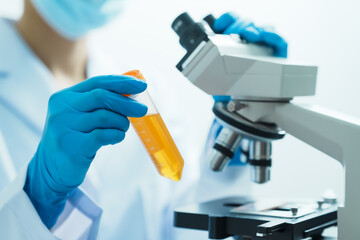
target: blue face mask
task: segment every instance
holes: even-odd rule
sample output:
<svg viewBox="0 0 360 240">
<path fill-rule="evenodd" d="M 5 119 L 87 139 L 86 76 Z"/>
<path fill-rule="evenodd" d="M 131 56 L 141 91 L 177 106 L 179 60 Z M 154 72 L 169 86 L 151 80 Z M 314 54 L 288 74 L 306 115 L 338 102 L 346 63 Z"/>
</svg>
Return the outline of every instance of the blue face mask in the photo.
<svg viewBox="0 0 360 240">
<path fill-rule="evenodd" d="M 90 31 L 104 25 L 121 12 L 123 0 L 32 0 L 32 3 L 39 13 L 54 30 L 64 37 L 70 40 L 74 40 L 83 36 Z"/>
</svg>

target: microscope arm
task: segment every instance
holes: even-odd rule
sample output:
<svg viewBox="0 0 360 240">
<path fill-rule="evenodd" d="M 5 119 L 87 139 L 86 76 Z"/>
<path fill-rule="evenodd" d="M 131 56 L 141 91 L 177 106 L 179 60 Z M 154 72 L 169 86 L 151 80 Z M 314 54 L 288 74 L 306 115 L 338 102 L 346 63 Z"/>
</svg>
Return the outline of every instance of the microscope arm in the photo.
<svg viewBox="0 0 360 240">
<path fill-rule="evenodd" d="M 360 139 L 353 133 L 358 132 L 360 137 L 360 122 L 358 123 L 340 118 L 338 114 L 312 106 L 303 106 L 290 103 L 277 106 L 272 114 L 266 118 L 266 121 L 274 122 L 285 131 L 299 139 L 321 151 L 337 160 L 342 164 L 345 165 L 344 158 L 346 153 L 351 149 L 356 149 L 360 141 Z M 357 143 L 355 139 L 357 137 Z"/>
<path fill-rule="evenodd" d="M 346 117 L 342 117 L 339 113 L 335 113 L 312 106 L 305 107 L 290 103 L 277 105 L 272 112 L 266 116 L 264 120 L 275 123 L 290 134 L 330 156 L 337 160 L 343 165 L 345 174 L 345 201 L 343 207 L 339 207 L 338 214 L 338 219 L 339 231 L 338 235 L 340 240 L 354 239 L 360 235 L 360 227 L 359 223 L 360 209 L 360 191 L 359 187 L 360 181 L 360 121 Z"/>
</svg>

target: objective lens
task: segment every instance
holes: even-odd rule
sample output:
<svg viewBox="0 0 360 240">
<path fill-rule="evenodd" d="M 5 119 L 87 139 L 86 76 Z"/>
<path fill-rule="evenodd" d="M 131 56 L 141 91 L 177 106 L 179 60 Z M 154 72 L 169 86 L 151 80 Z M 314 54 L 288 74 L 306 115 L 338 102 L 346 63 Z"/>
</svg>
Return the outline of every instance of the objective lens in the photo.
<svg viewBox="0 0 360 240">
<path fill-rule="evenodd" d="M 269 142 L 254 140 L 253 139 L 250 143 L 249 150 L 249 162 L 252 168 L 251 171 L 251 178 L 253 182 L 258 183 L 264 183 L 269 181 L 270 179 L 271 157 L 271 143 Z"/>
<path fill-rule="evenodd" d="M 224 127 L 218 136 L 214 145 L 209 160 L 210 168 L 214 171 L 222 171 L 228 164 L 232 158 L 235 152 L 238 148 L 240 146 L 241 140 L 241 136 L 237 133 L 230 129 Z"/>
</svg>

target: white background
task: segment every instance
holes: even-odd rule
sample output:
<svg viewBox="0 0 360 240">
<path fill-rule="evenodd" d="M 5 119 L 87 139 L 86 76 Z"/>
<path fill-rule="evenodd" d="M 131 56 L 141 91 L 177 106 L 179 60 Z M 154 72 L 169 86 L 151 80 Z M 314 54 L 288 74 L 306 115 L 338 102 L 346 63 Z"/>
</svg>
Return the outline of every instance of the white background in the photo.
<svg viewBox="0 0 360 240">
<path fill-rule="evenodd" d="M 251 19 L 260 25 L 274 25 L 278 32 L 286 38 L 289 43 L 289 57 L 317 64 L 319 68 L 317 91 L 317 96 L 298 100 L 302 102 L 310 102 L 360 118 L 360 66 L 358 58 L 360 51 L 360 16 L 358 12 L 360 5 L 357 0 L 347 1 L 319 0 L 278 0 L 274 1 L 266 0 L 238 1 L 190 0 L 135 0 L 126 2 L 126 8 L 120 18 L 97 34 L 95 43 L 99 47 L 126 60 L 129 64 L 148 72 L 159 72 L 170 81 L 187 81 L 174 67 L 185 52 L 178 43 L 178 38 L 172 31 L 170 26 L 174 18 L 184 11 L 188 11 L 194 18 L 199 19 L 209 13 L 213 13 L 218 16 L 224 12 L 233 11 L 244 17 Z M 323 154 L 292 137 L 288 136 L 283 140 L 273 144 L 273 158 L 272 179 L 270 183 L 260 186 L 254 186 L 256 196 L 318 197 L 327 189 L 332 188 L 341 197 L 343 193 L 343 179 L 342 168 L 339 164 Z M 0 0 L 0 16 L 16 17 L 20 15 L 22 4 L 20 0 Z M 208 104 L 209 98 L 199 91 L 193 90 L 197 95 L 184 101 L 202 101 Z M 188 94 L 184 94 L 184 98 L 190 98 Z"/>
</svg>

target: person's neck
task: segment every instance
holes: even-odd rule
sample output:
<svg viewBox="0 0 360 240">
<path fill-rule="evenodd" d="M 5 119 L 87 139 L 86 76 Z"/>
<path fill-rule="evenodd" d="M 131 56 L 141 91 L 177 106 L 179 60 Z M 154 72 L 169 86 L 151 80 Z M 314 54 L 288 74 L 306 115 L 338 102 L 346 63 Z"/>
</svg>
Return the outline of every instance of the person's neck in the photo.
<svg viewBox="0 0 360 240">
<path fill-rule="evenodd" d="M 17 25 L 17 29 L 27 43 L 33 51 L 48 68 L 53 73 L 56 83 L 59 88 L 64 88 L 72 85 L 85 79 L 86 77 L 87 51 L 85 37 L 74 41 L 70 41 L 66 39 L 53 30 L 40 16 L 30 2 L 31 1 L 25 0 L 24 12 Z"/>
</svg>

